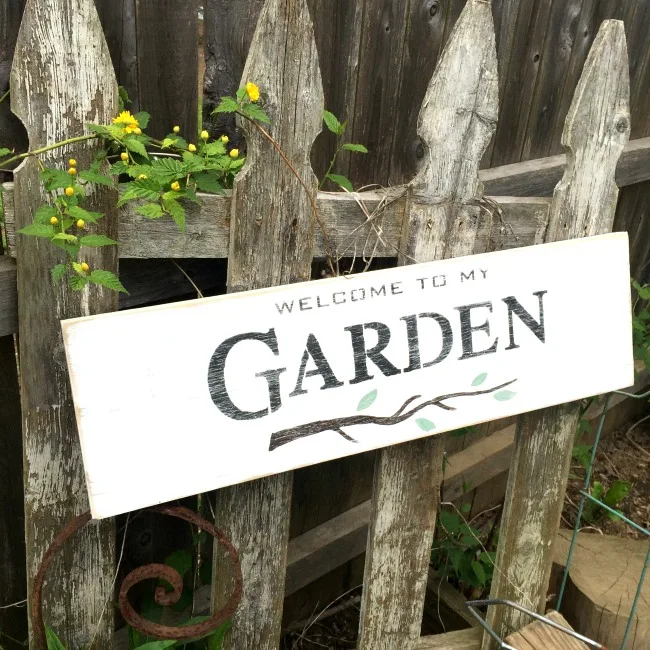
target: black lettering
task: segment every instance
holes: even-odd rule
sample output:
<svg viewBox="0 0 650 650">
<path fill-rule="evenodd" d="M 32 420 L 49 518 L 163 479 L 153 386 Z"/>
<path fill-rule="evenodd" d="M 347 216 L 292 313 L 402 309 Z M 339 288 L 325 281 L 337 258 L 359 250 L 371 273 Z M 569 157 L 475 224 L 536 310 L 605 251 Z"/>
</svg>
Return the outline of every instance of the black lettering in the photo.
<svg viewBox="0 0 650 650">
<path fill-rule="evenodd" d="M 319 375 L 323 378 L 324 383 L 321 387 L 321 391 L 345 385 L 337 379 L 333 372 L 331 367 L 323 353 L 319 342 L 313 334 L 310 334 L 308 338 L 305 351 L 302 358 L 295 388 L 290 397 L 296 396 L 307 393 L 303 386 L 304 378 Z M 315 362 L 316 369 L 305 371 L 310 358 Z"/>
<path fill-rule="evenodd" d="M 329 307 L 330 305 L 326 303 L 325 304 L 321 304 L 321 299 L 319 295 L 317 298 L 317 304 L 318 308 Z"/>
<path fill-rule="evenodd" d="M 510 345 L 504 349 L 509 350 L 521 347 L 515 343 L 514 335 L 513 314 L 516 314 L 519 319 L 529 328 L 542 343 L 545 343 L 545 323 L 543 297 L 548 291 L 539 291 L 532 294 L 538 297 L 539 307 L 539 319 L 537 322 L 513 295 L 503 299 L 508 308 L 509 332 Z"/>
<path fill-rule="evenodd" d="M 403 294 L 403 291 L 401 287 L 402 282 L 398 281 L 391 284 L 391 291 L 393 295 Z"/>
<path fill-rule="evenodd" d="M 270 370 L 256 374 L 267 379 L 269 392 L 270 410 L 266 408 L 253 412 L 241 410 L 233 403 L 228 392 L 225 380 L 225 367 L 228 354 L 239 343 L 247 340 L 263 342 L 272 352 L 275 356 L 279 356 L 278 342 L 275 331 L 272 327 L 267 333 L 258 333 L 254 332 L 238 335 L 225 340 L 215 351 L 211 359 L 208 372 L 208 385 L 212 401 L 222 413 L 234 420 L 250 420 L 264 417 L 270 413 L 277 411 L 281 406 L 279 375 L 287 370 L 285 368 Z"/>
<path fill-rule="evenodd" d="M 337 292 L 333 294 L 333 303 L 337 305 L 346 303 L 345 294 L 345 292 Z M 336 297 L 339 296 L 337 295 L 343 296 L 343 300 L 340 302 L 338 302 Z"/>
<path fill-rule="evenodd" d="M 434 288 L 438 288 L 446 286 L 447 282 L 446 279 L 446 275 L 442 275 L 438 276 L 434 276 L 433 280 L 433 284 Z M 440 284 L 438 284 L 438 278 L 442 278 L 442 280 Z"/>
<path fill-rule="evenodd" d="M 300 309 L 301 311 L 312 310 L 313 308 L 314 307 L 308 305 L 308 301 L 312 300 L 310 299 L 312 298 L 304 298 L 299 300 Z"/>
<path fill-rule="evenodd" d="M 465 274 L 464 272 L 461 272 L 461 282 L 467 281 L 476 279 L 475 278 L 475 273 L 473 269 L 469 274 Z"/>
<path fill-rule="evenodd" d="M 353 289 L 351 292 L 351 300 L 352 302 L 363 301 L 366 299 L 366 290 L 362 288 L 356 288 L 358 289 Z M 355 298 L 355 292 L 361 292 L 361 297 L 359 298 Z"/>
<path fill-rule="evenodd" d="M 498 337 L 491 347 L 485 350 L 478 351 L 474 351 L 473 332 L 483 331 L 490 337 L 490 329 L 489 320 L 480 325 L 474 326 L 471 323 L 471 311 L 474 309 L 487 308 L 491 314 L 493 310 L 492 302 L 486 302 L 455 308 L 460 312 L 461 332 L 463 355 L 459 358 L 462 360 L 479 356 L 496 352 L 498 344 Z"/>
<path fill-rule="evenodd" d="M 385 298 L 387 294 L 385 285 L 384 287 L 383 285 L 380 289 L 376 289 L 373 287 L 371 287 L 371 298 L 375 297 L 376 296 L 378 297 L 383 295 Z"/>
<path fill-rule="evenodd" d="M 390 342 L 390 330 L 385 324 L 376 322 L 344 328 L 351 334 L 355 368 L 355 377 L 349 384 L 356 384 L 374 379 L 368 372 L 367 361 L 369 358 L 380 370 L 386 376 L 393 376 L 401 372 L 381 354 Z M 364 335 L 365 330 L 375 330 L 378 335 L 378 344 L 368 351 Z"/>
<path fill-rule="evenodd" d="M 424 285 L 425 281 L 429 278 L 420 278 L 416 280 L 419 282 L 420 282 L 421 288 L 423 290 L 425 289 Z"/>
<path fill-rule="evenodd" d="M 290 304 L 286 303 L 282 303 L 282 306 L 276 303 L 276 307 L 278 311 L 281 315 L 283 314 L 285 310 L 291 313 L 294 305 L 294 301 L 293 300 Z"/>
<path fill-rule="evenodd" d="M 435 365 L 446 359 L 452 349 L 453 341 L 453 334 L 451 326 L 447 318 L 437 313 L 424 313 L 417 316 L 408 316 L 401 319 L 406 322 L 407 328 L 407 336 L 409 348 L 409 365 L 403 372 L 410 372 Z M 420 352 L 420 343 L 418 323 L 418 318 L 431 318 L 435 320 L 441 328 L 442 334 L 442 348 L 438 357 L 434 360 L 426 363 L 422 366 Z"/>
</svg>

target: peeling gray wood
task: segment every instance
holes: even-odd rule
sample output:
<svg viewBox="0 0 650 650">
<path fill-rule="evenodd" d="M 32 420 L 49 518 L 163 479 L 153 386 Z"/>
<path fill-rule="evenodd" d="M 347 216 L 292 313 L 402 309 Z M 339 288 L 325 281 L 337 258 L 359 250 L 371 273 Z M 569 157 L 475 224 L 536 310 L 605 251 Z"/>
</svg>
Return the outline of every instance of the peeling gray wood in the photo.
<svg viewBox="0 0 650 650">
<path fill-rule="evenodd" d="M 413 183 L 412 197 L 402 229 L 400 264 L 470 255 L 475 247 L 481 209 L 477 203 L 484 191 L 478 177 L 479 163 L 496 127 L 498 108 L 498 80 L 494 30 L 490 3 L 483 0 L 469 0 L 452 33 L 429 86 L 420 114 L 418 131 L 426 149 L 421 168 Z M 441 438 L 429 438 L 381 450 L 377 454 L 373 491 L 373 506 L 367 550 L 361 616 L 359 650 L 413 650 L 419 641 L 430 554 L 442 476 L 443 447 Z"/>
<path fill-rule="evenodd" d="M 116 293 L 94 289 L 78 294 L 63 285 L 53 288 L 49 269 L 63 259 L 54 248 L 35 238 L 20 236 L 17 241 L 22 403 L 23 421 L 26 536 L 28 588 L 55 533 L 74 516 L 89 509 L 59 320 L 113 309 L 117 307 Z M 26 126 L 32 149 L 84 133 L 86 122 L 107 122 L 117 111 L 117 89 L 110 58 L 93 0 L 28 0 L 19 36 L 11 79 L 11 107 Z M 87 525 L 66 548 L 49 572 L 44 591 L 45 619 L 69 648 L 85 647 L 96 632 L 96 647 L 111 647 L 113 632 L 113 615 L 101 616 L 107 601 L 111 600 L 115 555 L 113 522 Z M 31 158 L 15 173 L 15 205 L 17 230 L 31 222 L 34 211 L 43 201 L 37 161 Z M 60 164 L 72 154 L 83 168 L 88 166 L 94 154 L 93 145 L 82 145 L 63 151 L 56 151 L 43 158 L 45 164 Z M 117 250 L 105 247 L 83 257 L 93 267 L 116 270 Z M 115 196 L 107 190 L 97 190 L 88 200 L 89 209 L 104 211 L 115 202 Z M 110 207 L 102 224 L 108 236 L 117 237 L 117 214 Z"/>
<path fill-rule="evenodd" d="M 232 199 L 228 273 L 228 290 L 234 292 L 310 280 L 315 221 L 306 192 L 269 142 L 248 123 L 242 123 L 248 146 L 247 162 L 235 183 Z M 306 0 L 267 0 L 260 17 L 243 75 L 242 85 L 251 80 L 261 87 L 263 107 L 272 122 L 268 129 L 316 198 L 317 180 L 311 169 L 309 154 L 314 140 L 320 131 L 324 98 L 314 34 Z M 228 534 L 240 553 L 244 583 L 244 595 L 224 647 L 228 650 L 243 648 L 277 650 L 280 640 L 293 474 L 285 473 L 225 489 L 217 493 L 217 526 Z M 216 549 L 213 576 L 214 599 L 218 607 L 228 595 L 232 583 Z"/>
<path fill-rule="evenodd" d="M 131 205 L 119 213 L 121 240 L 119 249 L 120 259 L 150 259 L 227 258 L 230 245 L 231 197 L 229 193 L 224 196 L 200 195 L 201 206 L 188 205 L 188 221 L 185 235 L 181 234 L 171 219 L 155 221 L 148 220 L 137 214 Z M 375 257 L 397 257 L 405 212 L 407 207 L 405 188 L 393 188 L 388 196 L 403 197 L 389 201 L 384 211 L 374 220 L 375 230 L 366 221 L 366 217 L 354 196 L 343 193 L 320 193 L 317 203 L 322 222 L 336 250 L 347 258 L 373 252 Z M 479 215 L 479 227 L 474 253 L 514 248 L 542 242 L 546 231 L 550 198 L 535 198 L 494 197 L 503 212 L 502 222 L 497 218 L 493 220 L 487 211 L 482 210 Z M 15 220 L 13 208 L 13 185 L 6 184 L 7 209 L 6 214 L 8 248 L 11 255 L 15 256 Z M 364 192 L 357 195 L 370 214 L 377 210 L 385 194 L 378 192 Z M 322 231 L 316 228 L 312 256 L 318 258 L 326 257 Z"/>
<path fill-rule="evenodd" d="M 619 21 L 605 21 L 589 55 L 568 116 L 562 140 L 567 150 L 568 164 L 564 177 L 555 190 L 547 236 L 548 242 L 600 234 L 610 231 L 614 221 L 618 192 L 614 179 L 617 161 L 628 140 L 630 131 L 628 59 L 623 24 Z M 553 558 L 553 543 L 559 523 L 566 486 L 579 407 L 573 403 L 519 416 L 496 561 L 500 571 L 496 572 L 490 597 L 514 600 L 543 612 Z M 526 617 L 512 610 L 497 608 L 488 611 L 488 620 L 498 634 L 521 628 L 527 621 Z M 482 648 L 493 648 L 493 642 L 485 635 Z"/>
</svg>

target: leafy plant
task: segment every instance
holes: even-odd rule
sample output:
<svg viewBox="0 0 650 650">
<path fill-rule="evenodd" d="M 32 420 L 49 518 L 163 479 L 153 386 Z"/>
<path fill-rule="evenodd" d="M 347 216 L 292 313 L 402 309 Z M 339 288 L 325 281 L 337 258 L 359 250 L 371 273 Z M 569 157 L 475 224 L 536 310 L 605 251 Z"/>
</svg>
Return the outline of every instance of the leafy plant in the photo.
<svg viewBox="0 0 650 650">
<path fill-rule="evenodd" d="M 643 285 L 632 279 L 632 285 L 637 295 L 633 311 L 633 346 L 635 358 L 643 362 L 646 370 L 650 369 L 650 311 L 646 302 L 650 300 L 650 285 L 647 284 Z"/>
<path fill-rule="evenodd" d="M 608 489 L 599 481 L 595 481 L 590 491 L 592 497 L 600 501 L 610 508 L 619 512 L 618 507 L 631 490 L 632 484 L 627 481 L 616 479 Z M 611 521 L 616 521 L 620 518 L 615 514 L 608 511 L 597 503 L 590 500 L 586 500 L 583 515 L 585 520 L 589 523 L 594 523 L 606 515 Z"/>
<path fill-rule="evenodd" d="M 337 117 L 332 113 L 328 111 L 324 111 L 323 116 L 323 120 L 328 130 L 336 136 L 336 150 L 325 176 L 320 184 L 319 189 L 321 189 L 327 179 L 344 189 L 351 192 L 354 188 L 350 180 L 345 176 L 340 174 L 334 173 L 335 166 L 338 158 L 342 151 L 346 151 L 363 154 L 367 154 L 368 150 L 364 145 L 358 144 L 347 143 L 342 140 L 346 130 L 347 122 L 341 123 Z"/>
</svg>

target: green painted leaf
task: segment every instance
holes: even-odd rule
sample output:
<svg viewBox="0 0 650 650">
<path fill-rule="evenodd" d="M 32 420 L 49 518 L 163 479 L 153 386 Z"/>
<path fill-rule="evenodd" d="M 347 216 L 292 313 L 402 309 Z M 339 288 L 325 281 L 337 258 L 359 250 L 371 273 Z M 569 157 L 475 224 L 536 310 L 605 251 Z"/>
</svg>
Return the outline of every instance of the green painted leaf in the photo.
<svg viewBox="0 0 650 650">
<path fill-rule="evenodd" d="M 353 186 L 350 180 L 346 177 L 341 175 L 335 174 L 328 174 L 327 178 L 341 187 L 351 192 L 353 191 Z"/>
<path fill-rule="evenodd" d="M 498 401 L 508 401 L 515 397 L 516 393 L 512 391 L 506 390 L 498 392 L 494 396 L 494 398 Z"/>
<path fill-rule="evenodd" d="M 333 133 L 337 135 L 341 135 L 344 131 L 344 127 L 338 119 L 334 114 L 330 112 L 325 110 L 323 113 L 323 119 L 328 129 Z"/>
<path fill-rule="evenodd" d="M 486 380 L 488 375 L 486 374 L 488 373 L 481 373 L 473 380 L 472 385 L 473 386 L 479 386 L 483 384 Z"/>
<path fill-rule="evenodd" d="M 136 213 L 141 215 L 148 219 L 157 219 L 163 217 L 165 213 L 159 203 L 150 203 L 141 206 L 136 209 Z"/>
<path fill-rule="evenodd" d="M 416 423 L 420 429 L 426 432 L 429 432 L 435 429 L 434 423 L 427 419 L 423 418 L 417 418 Z"/>
<path fill-rule="evenodd" d="M 59 282 L 67 275 L 68 271 L 68 266 L 65 264 L 57 264 L 51 271 L 52 279 L 55 284 Z"/>
<path fill-rule="evenodd" d="M 375 401 L 377 397 L 378 393 L 377 388 L 363 397 L 360 401 L 357 408 L 357 412 L 368 409 Z"/>
<path fill-rule="evenodd" d="M 94 283 L 118 292 L 124 293 L 128 295 L 128 291 L 124 287 L 117 276 L 111 272 L 97 269 L 93 271 L 89 277 L 89 280 Z"/>
<path fill-rule="evenodd" d="M 63 644 L 52 629 L 46 625 L 45 628 L 46 634 L 47 650 L 67 650 Z"/>
<path fill-rule="evenodd" d="M 345 150 L 358 153 L 367 154 L 369 150 L 363 145 L 359 144 L 345 143 L 342 148 Z"/>
<path fill-rule="evenodd" d="M 79 242 L 81 246 L 94 247 L 99 247 L 110 246 L 118 244 L 118 242 L 104 235 L 97 234 L 95 235 L 88 235 L 80 238 Z"/>
</svg>

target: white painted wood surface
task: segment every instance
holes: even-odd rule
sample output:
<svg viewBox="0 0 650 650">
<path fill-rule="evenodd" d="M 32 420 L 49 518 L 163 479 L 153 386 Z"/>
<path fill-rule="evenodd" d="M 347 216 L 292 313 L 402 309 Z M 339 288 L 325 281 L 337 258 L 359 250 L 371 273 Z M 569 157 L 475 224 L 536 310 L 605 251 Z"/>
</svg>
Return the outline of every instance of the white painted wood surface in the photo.
<svg viewBox="0 0 650 650">
<path fill-rule="evenodd" d="M 184 303 L 64 321 L 63 328 L 94 516 L 102 517 L 287 470 L 595 394 L 632 384 L 632 366 L 627 237 L 625 233 L 438 262 Z M 403 373 L 414 361 L 403 316 L 435 312 L 448 319 L 454 340 L 445 359 L 430 367 Z M 363 382 L 364 360 L 353 352 L 355 324 L 385 323 L 392 337 L 384 352 L 388 377 L 369 359 L 366 367 L 372 378 Z M 308 423 L 335 418 L 391 417 L 414 395 L 404 413 L 440 395 L 480 391 L 487 394 L 446 399 L 449 410 L 432 405 L 391 426 L 353 420 L 308 428 Z M 508 310 L 503 299 L 513 295 L 534 319 L 540 320 L 538 291 L 548 291 L 544 298 L 545 343 L 516 315 L 512 316 L 516 349 L 510 349 Z M 265 416 L 237 421 L 216 378 L 228 346 L 215 353 L 225 341 L 249 332 L 269 334 L 270 346 L 259 340 L 239 341 L 228 354 L 224 373 L 225 388 L 235 408 L 248 413 L 261 411 Z M 315 365 L 310 357 L 304 373 L 299 372 L 309 334 L 315 335 L 328 366 L 340 385 L 323 391 L 324 376 L 309 376 Z M 469 339 L 461 340 L 461 306 L 492 302 L 492 315 L 487 307 L 471 310 L 472 327 L 480 327 L 489 317 L 490 335 L 478 329 L 471 335 L 475 352 L 489 349 L 497 337 L 496 352 L 468 358 Z M 429 363 L 441 354 L 441 329 L 432 318 L 419 320 L 421 364 Z M 583 310 L 596 303 L 608 304 L 608 310 L 587 329 L 583 328 Z M 282 405 L 270 414 L 270 388 L 278 377 Z M 499 401 L 497 387 L 515 380 L 512 399 Z M 377 343 L 377 333 L 367 330 L 368 351 Z M 159 480 L 172 470 L 177 478 L 172 482 Z M 434 289 L 432 277 L 439 283 L 444 275 L 447 285 Z M 307 392 L 291 397 L 298 383 Z M 472 384 L 483 372 L 488 374 L 483 383 Z M 96 346 L 100 340 L 113 341 L 112 345 Z M 205 450 L 197 459 L 194 448 Z M 125 461 L 123 448 L 131 450 Z"/>
<path fill-rule="evenodd" d="M 604 22 L 590 52 L 567 119 L 562 140 L 567 150 L 568 165 L 563 179 L 555 189 L 546 241 L 565 240 L 608 232 L 613 227 L 618 193 L 614 178 L 617 162 L 628 140 L 630 131 L 628 59 L 623 22 L 609 20 Z M 580 405 L 564 404 L 541 412 L 527 414 L 519 418 L 499 539 L 495 576 L 491 588 L 491 597 L 514 600 L 543 613 L 553 559 L 553 545 L 560 522 Z M 488 613 L 488 621 L 496 631 L 504 636 L 528 622 L 527 616 L 508 608 L 492 608 Z M 614 306 L 595 297 L 585 310 L 590 326 L 594 319 L 607 318 Z M 565 373 L 568 361 L 557 366 L 552 376 L 557 377 Z M 495 643 L 485 634 L 483 641 L 484 650 L 495 647 Z"/>
</svg>

